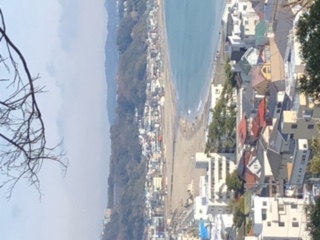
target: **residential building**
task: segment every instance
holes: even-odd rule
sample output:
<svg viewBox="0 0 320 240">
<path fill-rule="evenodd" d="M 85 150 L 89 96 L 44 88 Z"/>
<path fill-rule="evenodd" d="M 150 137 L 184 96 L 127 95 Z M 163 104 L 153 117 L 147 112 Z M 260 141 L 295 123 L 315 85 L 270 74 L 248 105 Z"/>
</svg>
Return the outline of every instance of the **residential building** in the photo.
<svg viewBox="0 0 320 240">
<path fill-rule="evenodd" d="M 229 41 L 228 49 L 229 55 L 231 60 L 238 62 L 244 54 L 249 47 L 255 46 L 256 32 L 256 26 L 259 22 L 259 17 L 256 12 L 252 6 L 252 2 L 244 0 L 233 1 L 234 5 L 230 7 L 230 11 L 229 18 L 230 23 L 227 28 L 229 28 L 227 32 L 228 36 L 228 43 Z"/>
<path fill-rule="evenodd" d="M 257 25 L 259 21 L 259 17 L 256 12 L 253 8 L 252 6 L 252 2 L 248 1 L 239 1 L 239 10 L 241 11 L 241 15 L 242 23 L 241 21 L 242 34 L 242 38 L 245 44 L 254 46 L 255 44 L 256 25 Z"/>
<path fill-rule="evenodd" d="M 287 163 L 288 175 L 287 184 L 295 186 L 298 188 L 302 188 L 303 183 L 305 174 L 310 156 L 310 150 L 309 148 L 307 139 L 297 139 L 296 141 L 294 153 L 292 157 L 292 161 Z"/>
<path fill-rule="evenodd" d="M 308 233 L 306 232 L 307 220 L 304 205 L 305 204 L 304 199 L 290 198 L 274 197 L 276 198 L 262 197 L 255 196 L 253 199 L 252 213 L 253 217 L 253 225 L 254 235 L 261 240 L 283 239 L 294 240 L 308 240 Z"/>
<path fill-rule="evenodd" d="M 200 196 L 195 198 L 195 210 L 194 214 L 196 220 L 205 219 L 209 218 L 204 216 L 210 214 L 214 216 L 217 214 L 224 214 L 229 213 L 228 204 L 232 196 L 233 196 L 231 191 L 228 191 L 225 181 L 227 175 L 233 172 L 236 168 L 235 159 L 235 155 L 231 153 L 210 153 L 210 157 L 203 153 L 196 153 L 195 160 L 196 158 L 196 168 L 203 168 L 207 170 L 207 174 L 205 177 L 201 177 L 200 182 Z"/>
<path fill-rule="evenodd" d="M 318 136 L 317 126 L 317 122 L 320 118 L 320 107 L 316 106 L 312 98 L 308 97 L 302 93 L 297 93 L 295 96 L 292 110 L 284 111 L 282 116 L 283 120 L 281 127 L 284 134 L 291 134 L 293 139 L 311 139 Z"/>
</svg>

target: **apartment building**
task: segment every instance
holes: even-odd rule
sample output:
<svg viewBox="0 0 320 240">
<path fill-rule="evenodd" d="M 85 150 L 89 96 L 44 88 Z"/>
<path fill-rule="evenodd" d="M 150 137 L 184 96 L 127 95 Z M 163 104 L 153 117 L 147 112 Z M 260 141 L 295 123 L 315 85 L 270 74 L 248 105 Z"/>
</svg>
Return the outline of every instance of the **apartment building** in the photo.
<svg viewBox="0 0 320 240">
<path fill-rule="evenodd" d="M 307 219 L 304 207 L 304 199 L 288 198 L 276 197 L 272 198 L 266 197 L 262 197 L 254 196 L 252 203 L 253 227 L 254 235 L 260 240 L 284 239 L 293 240 L 308 240 L 309 238 L 307 231 L 306 233 Z"/>
<path fill-rule="evenodd" d="M 317 125 L 317 121 L 320 120 L 320 108 L 315 104 L 313 98 L 309 97 L 302 93 L 296 93 L 295 96 L 292 109 L 283 112 L 283 121 L 281 126 L 282 130 L 285 134 L 291 134 L 293 139 L 311 139 L 318 136 Z"/>
<path fill-rule="evenodd" d="M 203 168 L 207 170 L 206 176 L 201 177 L 200 182 L 200 196 L 195 199 L 194 211 L 194 215 L 196 220 L 202 220 L 209 218 L 204 216 L 210 214 L 214 216 L 218 214 L 222 214 L 229 213 L 228 204 L 234 193 L 228 191 L 225 181 L 228 174 L 232 173 L 236 168 L 235 159 L 235 155 L 231 153 L 210 153 L 210 157 L 203 153 L 196 153 L 195 159 L 197 168 Z"/>
<path fill-rule="evenodd" d="M 229 50 L 228 48 L 230 59 L 232 60 L 239 61 L 248 48 L 255 46 L 256 34 L 256 27 L 260 20 L 255 10 L 252 5 L 252 2 L 245 0 L 240 0 L 236 1 L 232 1 L 229 8 L 230 12 L 229 17 L 229 22 L 227 34 L 228 36 Z"/>
</svg>

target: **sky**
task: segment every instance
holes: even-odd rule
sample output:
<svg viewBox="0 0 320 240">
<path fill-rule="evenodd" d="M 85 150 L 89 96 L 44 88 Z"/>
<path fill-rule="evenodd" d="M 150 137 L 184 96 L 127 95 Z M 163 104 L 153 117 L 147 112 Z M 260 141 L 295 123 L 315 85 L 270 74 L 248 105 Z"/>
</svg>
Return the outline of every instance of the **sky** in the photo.
<svg viewBox="0 0 320 240">
<path fill-rule="evenodd" d="M 109 127 L 106 108 L 107 90 L 104 65 L 105 61 L 104 47 L 107 34 L 107 16 L 103 0 L 0 0 L 1 8 L 4 14 L 7 27 L 7 33 L 26 58 L 31 72 L 34 76 L 40 74 L 39 84 L 46 86 L 47 93 L 37 96 L 46 126 L 48 142 L 53 145 L 63 137 L 65 150 L 70 163 L 66 176 L 62 174 L 60 166 L 54 163 L 48 163 L 44 164 L 40 173 L 41 190 L 44 195 L 40 202 L 38 193 L 23 180 L 18 185 L 14 191 L 11 199 L 7 201 L 4 191 L 0 189 L 0 240 L 15 240 L 19 239 L 30 240 L 73 240 L 99 239 L 102 229 L 103 211 L 107 203 L 107 179 L 110 150 Z"/>
</svg>

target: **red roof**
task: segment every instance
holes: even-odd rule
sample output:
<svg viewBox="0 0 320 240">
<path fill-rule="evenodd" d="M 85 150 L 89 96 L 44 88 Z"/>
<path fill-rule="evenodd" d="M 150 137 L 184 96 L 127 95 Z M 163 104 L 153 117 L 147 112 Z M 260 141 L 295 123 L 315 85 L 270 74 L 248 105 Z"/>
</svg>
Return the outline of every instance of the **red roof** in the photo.
<svg viewBox="0 0 320 240">
<path fill-rule="evenodd" d="M 249 188 L 254 187 L 256 183 L 258 178 L 257 177 L 256 175 L 251 172 L 247 167 L 246 170 L 245 179 L 247 188 Z"/>
<path fill-rule="evenodd" d="M 261 131 L 263 127 L 264 127 L 267 125 L 266 122 L 266 117 L 265 119 L 266 113 L 266 100 L 267 99 L 263 98 L 260 103 L 258 108 L 258 112 L 256 116 L 253 120 L 252 122 L 252 126 L 251 130 L 254 138 L 255 140 L 258 138 Z"/>
<path fill-rule="evenodd" d="M 245 179 L 247 188 L 249 188 L 254 187 L 256 182 L 257 182 L 258 178 L 255 174 L 251 172 L 249 168 L 246 166 L 248 165 L 250 160 L 252 156 L 255 156 L 255 152 L 246 152 L 245 155 L 245 160 L 244 158 L 245 166 Z"/>
<path fill-rule="evenodd" d="M 245 115 L 244 115 L 241 120 L 238 127 L 238 130 L 240 142 L 242 145 L 243 146 L 245 142 L 247 135 L 247 119 Z"/>
<path fill-rule="evenodd" d="M 259 120 L 259 125 L 260 127 L 264 127 L 266 124 L 266 118 L 265 120 L 266 112 L 266 98 L 263 98 L 260 103 L 258 108 Z"/>
<path fill-rule="evenodd" d="M 257 113 L 257 115 L 252 121 L 252 127 L 251 129 L 254 140 L 257 140 L 259 136 L 261 130 L 260 125 L 259 115 Z"/>
</svg>

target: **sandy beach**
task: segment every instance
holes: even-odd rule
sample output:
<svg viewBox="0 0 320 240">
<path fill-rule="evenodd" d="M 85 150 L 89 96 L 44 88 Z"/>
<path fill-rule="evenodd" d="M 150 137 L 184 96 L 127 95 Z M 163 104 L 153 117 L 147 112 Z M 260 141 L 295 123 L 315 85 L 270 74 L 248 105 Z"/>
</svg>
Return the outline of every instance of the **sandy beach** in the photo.
<svg viewBox="0 0 320 240">
<path fill-rule="evenodd" d="M 196 169 L 193 158 L 197 151 L 204 151 L 205 147 L 205 133 L 208 115 L 207 106 L 203 109 L 207 109 L 197 118 L 192 123 L 182 118 L 177 115 L 176 100 L 176 94 L 171 75 L 165 31 L 165 25 L 163 13 L 163 0 L 158 0 L 159 8 L 159 27 L 160 34 L 163 38 L 161 47 L 164 55 L 163 62 L 163 72 L 161 78 L 165 91 L 165 99 L 163 120 L 162 127 L 163 125 L 164 158 L 166 162 L 164 169 L 165 180 L 167 187 L 167 194 L 165 202 L 166 214 L 166 219 L 171 219 L 173 212 L 181 210 L 189 197 L 188 188 L 194 196 L 198 194 L 199 177 L 205 174 L 205 171 Z"/>
</svg>

